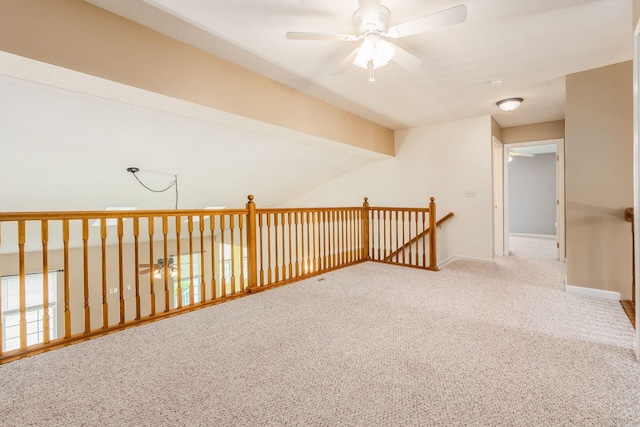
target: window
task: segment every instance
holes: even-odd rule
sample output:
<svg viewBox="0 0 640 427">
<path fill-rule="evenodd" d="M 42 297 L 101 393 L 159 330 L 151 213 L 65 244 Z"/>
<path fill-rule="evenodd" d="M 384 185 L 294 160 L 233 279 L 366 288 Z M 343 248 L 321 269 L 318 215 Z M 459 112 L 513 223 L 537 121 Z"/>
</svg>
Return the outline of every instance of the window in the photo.
<svg viewBox="0 0 640 427">
<path fill-rule="evenodd" d="M 201 301 L 200 289 L 201 275 L 200 277 L 201 265 L 200 253 L 192 253 L 193 263 L 193 270 L 194 276 L 190 277 L 190 255 L 188 254 L 179 255 L 177 258 L 178 267 L 180 272 L 180 277 L 181 293 L 180 297 L 182 302 L 182 306 L 189 305 L 190 303 L 190 285 L 193 284 L 194 288 L 194 304 Z M 174 280 L 174 301 L 178 301 L 178 281 Z"/>
<path fill-rule="evenodd" d="M 1 297 L 2 303 L 1 307 L 2 317 L 2 351 L 7 351 L 20 348 L 20 276 L 5 276 L 1 278 Z M 26 337 L 27 345 L 31 345 L 44 342 L 44 325 L 43 272 L 25 275 L 25 291 Z M 57 274 L 50 271 L 47 275 L 48 280 L 49 296 L 48 314 L 49 318 L 49 336 L 52 340 L 57 337 L 56 307 L 57 297 Z"/>
</svg>

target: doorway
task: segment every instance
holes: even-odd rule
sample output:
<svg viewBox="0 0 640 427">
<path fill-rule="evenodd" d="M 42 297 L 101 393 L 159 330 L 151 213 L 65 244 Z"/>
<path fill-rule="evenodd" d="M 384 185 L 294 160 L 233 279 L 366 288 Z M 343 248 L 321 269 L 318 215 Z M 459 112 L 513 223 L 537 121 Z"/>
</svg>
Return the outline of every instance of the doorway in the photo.
<svg viewBox="0 0 640 427">
<path fill-rule="evenodd" d="M 564 200 L 564 139 L 555 139 L 542 141 L 508 144 L 503 151 L 503 217 L 503 254 L 510 255 L 516 247 L 524 256 L 549 258 L 565 261 Z"/>
</svg>

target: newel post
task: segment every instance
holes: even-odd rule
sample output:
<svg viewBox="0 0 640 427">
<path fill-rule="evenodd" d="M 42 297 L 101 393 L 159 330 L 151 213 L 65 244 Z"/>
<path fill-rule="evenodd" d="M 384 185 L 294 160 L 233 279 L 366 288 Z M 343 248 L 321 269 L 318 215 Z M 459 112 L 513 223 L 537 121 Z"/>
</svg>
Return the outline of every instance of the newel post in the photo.
<svg viewBox="0 0 640 427">
<path fill-rule="evenodd" d="M 256 210 L 253 195 L 248 195 L 248 201 L 246 205 L 247 209 L 246 234 L 247 232 L 247 265 L 248 275 L 247 292 L 251 292 L 252 289 L 257 287 L 257 250 L 256 227 Z"/>
<path fill-rule="evenodd" d="M 436 209 L 435 198 L 431 196 L 429 207 L 429 231 L 430 229 L 429 238 L 429 265 L 428 270 L 437 271 L 439 270 L 437 266 L 436 236 Z"/>
<path fill-rule="evenodd" d="M 362 236 L 363 246 L 361 254 L 361 259 L 365 260 L 369 260 L 370 248 L 369 235 L 370 237 L 370 226 L 369 222 L 370 212 L 370 206 L 368 202 L 368 198 L 365 196 L 363 206 Z"/>
</svg>

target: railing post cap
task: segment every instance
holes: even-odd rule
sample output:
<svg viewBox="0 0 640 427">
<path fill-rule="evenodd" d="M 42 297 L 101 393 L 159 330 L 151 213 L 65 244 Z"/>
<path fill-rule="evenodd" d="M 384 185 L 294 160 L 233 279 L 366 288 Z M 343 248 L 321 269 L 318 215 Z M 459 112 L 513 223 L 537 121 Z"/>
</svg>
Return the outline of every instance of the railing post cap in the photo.
<svg viewBox="0 0 640 427">
<path fill-rule="evenodd" d="M 253 202 L 254 198 L 255 197 L 251 194 L 246 197 L 248 197 L 248 201 L 251 202 Z"/>
<path fill-rule="evenodd" d="M 364 202 L 368 202 L 368 197 L 364 197 Z"/>
<path fill-rule="evenodd" d="M 430 197 L 430 201 L 433 202 L 435 201 L 435 197 Z"/>
</svg>

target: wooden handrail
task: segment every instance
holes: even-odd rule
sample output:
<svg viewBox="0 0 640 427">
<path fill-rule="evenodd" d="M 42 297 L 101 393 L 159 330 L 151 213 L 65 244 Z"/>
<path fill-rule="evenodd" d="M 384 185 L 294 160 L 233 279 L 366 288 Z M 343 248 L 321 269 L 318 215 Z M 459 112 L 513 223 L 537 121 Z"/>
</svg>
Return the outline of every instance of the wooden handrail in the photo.
<svg viewBox="0 0 640 427">
<path fill-rule="evenodd" d="M 396 250 L 391 253 L 391 254 L 384 258 L 384 261 L 389 261 L 395 256 L 399 253 L 412 245 L 416 242 L 421 238 L 427 235 L 430 231 L 430 227 L 429 227 L 405 244 Z M 441 224 L 445 222 L 449 219 L 454 216 L 454 212 L 450 212 L 450 213 L 446 215 L 442 218 L 436 222 L 436 226 L 440 226 Z"/>
</svg>

